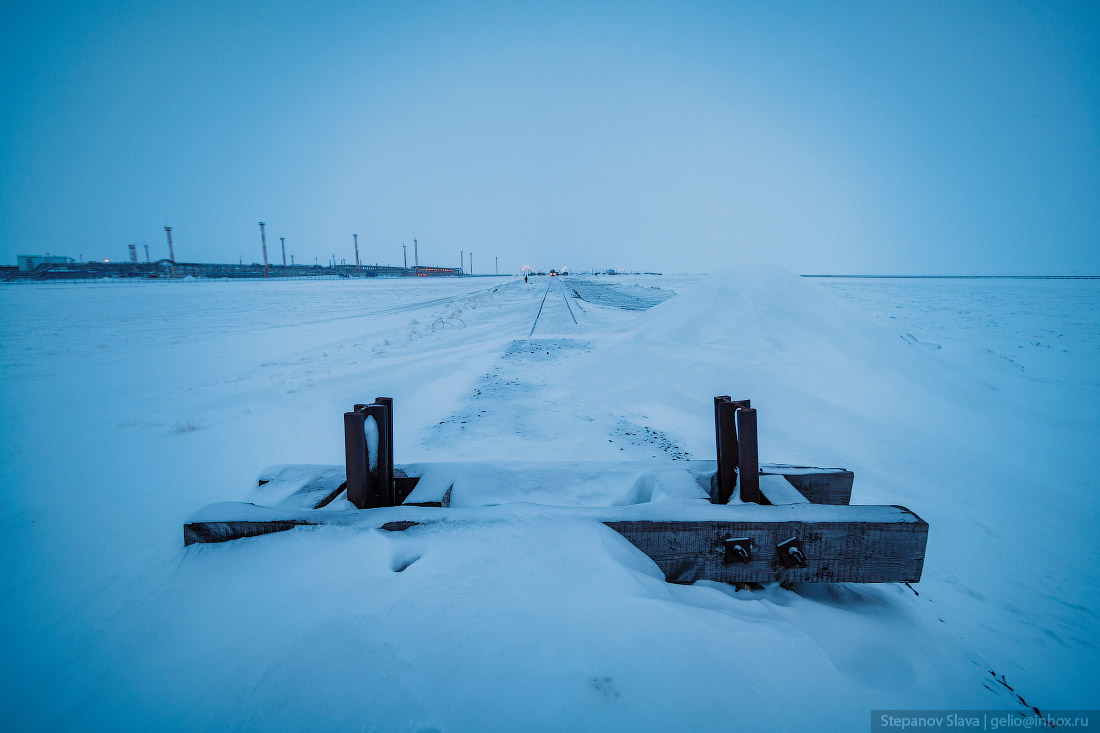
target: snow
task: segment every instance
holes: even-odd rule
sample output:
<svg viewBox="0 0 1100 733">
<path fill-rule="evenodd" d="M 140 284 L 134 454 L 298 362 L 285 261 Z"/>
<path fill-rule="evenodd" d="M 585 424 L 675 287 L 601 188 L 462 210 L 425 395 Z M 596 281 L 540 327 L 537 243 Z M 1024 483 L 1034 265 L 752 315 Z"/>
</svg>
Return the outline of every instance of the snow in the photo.
<svg viewBox="0 0 1100 733">
<path fill-rule="evenodd" d="M 379 433 L 377 423 L 373 416 L 368 416 L 364 422 L 364 428 L 366 447 L 368 459 L 368 470 L 373 473 L 377 467 L 379 444 Z"/>
<path fill-rule="evenodd" d="M 1093 530 L 1100 515 L 1100 281 L 812 281 L 766 266 L 746 265 L 707 276 L 586 278 L 586 293 L 613 282 L 611 296 L 569 301 L 544 278 L 389 281 L 112 283 L 0 287 L 1 521 L 5 596 L 0 651 L 6 661 L 1 712 L 11 728 L 468 730 L 866 729 L 871 709 L 1006 708 L 1080 709 L 1097 707 L 1098 577 Z M 598 520 L 607 511 L 657 517 L 693 486 L 674 458 L 713 458 L 712 397 L 750 397 L 759 412 L 761 461 L 847 467 L 855 472 L 853 504 L 903 504 L 931 524 L 920 596 L 904 586 L 814 585 L 746 591 L 714 583 L 666 585 L 651 560 Z M 255 475 L 270 464 L 340 464 L 343 460 L 342 412 L 378 396 L 395 397 L 395 457 L 399 463 L 493 460 L 519 464 L 492 481 L 465 474 L 454 488 L 455 520 L 386 533 L 372 528 L 394 518 L 439 517 L 438 508 L 379 510 L 374 520 L 333 501 L 329 524 L 218 545 L 182 546 L 182 523 L 214 502 L 261 501 Z M 627 467 L 610 482 L 593 475 L 566 493 L 525 462 L 666 461 L 669 473 L 654 477 Z M 642 312 L 614 306 L 616 296 L 655 287 L 678 295 Z"/>
</svg>

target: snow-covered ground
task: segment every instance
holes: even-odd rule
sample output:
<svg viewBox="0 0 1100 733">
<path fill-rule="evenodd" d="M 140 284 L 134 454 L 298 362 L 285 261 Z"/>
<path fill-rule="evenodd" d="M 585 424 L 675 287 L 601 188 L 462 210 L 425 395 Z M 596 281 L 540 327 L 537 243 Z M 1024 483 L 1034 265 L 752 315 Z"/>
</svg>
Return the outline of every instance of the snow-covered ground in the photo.
<svg viewBox="0 0 1100 733">
<path fill-rule="evenodd" d="M 42 729 L 687 730 L 867 729 L 872 708 L 1076 708 L 1099 708 L 1100 583 L 1094 530 L 1100 514 L 1100 281 L 813 281 L 759 265 L 702 277 L 510 279 L 41 285 L 0 287 L 0 491 L 4 666 L 0 714 L 13 729 Z M 846 466 L 857 474 L 852 503 L 906 505 L 932 525 L 923 580 L 913 586 L 813 585 L 746 591 L 708 582 L 669 586 L 648 558 L 599 522 L 518 511 L 513 521 L 394 534 L 325 527 L 183 549 L 182 522 L 205 503 L 240 500 L 269 463 L 342 463 L 342 411 L 379 395 L 395 397 L 396 461 L 712 458 L 714 394 L 750 397 L 759 411 L 762 461 Z M 540 502 L 577 505 L 586 497 L 543 490 Z"/>
</svg>

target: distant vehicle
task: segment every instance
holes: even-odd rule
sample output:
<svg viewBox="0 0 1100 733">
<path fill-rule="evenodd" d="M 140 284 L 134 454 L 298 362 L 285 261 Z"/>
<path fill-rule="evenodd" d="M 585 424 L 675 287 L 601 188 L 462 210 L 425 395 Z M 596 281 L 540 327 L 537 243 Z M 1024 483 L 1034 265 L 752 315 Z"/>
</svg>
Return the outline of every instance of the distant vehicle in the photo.
<svg viewBox="0 0 1100 733">
<path fill-rule="evenodd" d="M 558 272 L 554 269 L 549 270 L 549 274 L 552 278 L 553 277 L 557 276 Z"/>
</svg>

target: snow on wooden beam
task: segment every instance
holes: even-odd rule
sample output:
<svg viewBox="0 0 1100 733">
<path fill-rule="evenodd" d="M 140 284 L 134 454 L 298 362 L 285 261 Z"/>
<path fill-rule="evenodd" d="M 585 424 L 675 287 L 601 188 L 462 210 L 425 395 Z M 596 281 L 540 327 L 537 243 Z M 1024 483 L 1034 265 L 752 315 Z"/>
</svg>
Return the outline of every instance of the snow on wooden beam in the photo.
<svg viewBox="0 0 1100 733">
<path fill-rule="evenodd" d="M 786 504 L 809 503 L 808 499 L 795 488 L 787 478 L 781 475 L 774 475 L 768 474 L 759 476 L 758 490 L 766 501 L 761 503 L 775 505 Z"/>
</svg>

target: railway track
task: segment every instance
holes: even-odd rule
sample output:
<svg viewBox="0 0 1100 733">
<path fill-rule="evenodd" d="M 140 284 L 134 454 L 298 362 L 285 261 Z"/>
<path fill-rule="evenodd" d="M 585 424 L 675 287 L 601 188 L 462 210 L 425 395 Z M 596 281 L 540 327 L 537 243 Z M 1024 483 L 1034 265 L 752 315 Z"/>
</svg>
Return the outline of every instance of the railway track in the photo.
<svg viewBox="0 0 1100 733">
<path fill-rule="evenodd" d="M 533 323 L 529 333 L 528 338 L 532 337 L 545 311 L 549 317 L 550 309 L 545 306 L 549 297 L 552 303 L 556 301 L 556 298 L 550 298 L 551 291 L 556 291 L 561 297 L 565 307 L 565 311 L 560 314 L 556 319 L 562 322 L 554 325 L 558 326 L 569 323 L 564 318 L 564 313 L 568 313 L 569 318 L 574 326 L 579 325 L 564 288 L 561 284 L 559 279 L 551 277 L 549 281 Z M 544 328 L 546 323 L 544 320 Z"/>
</svg>

